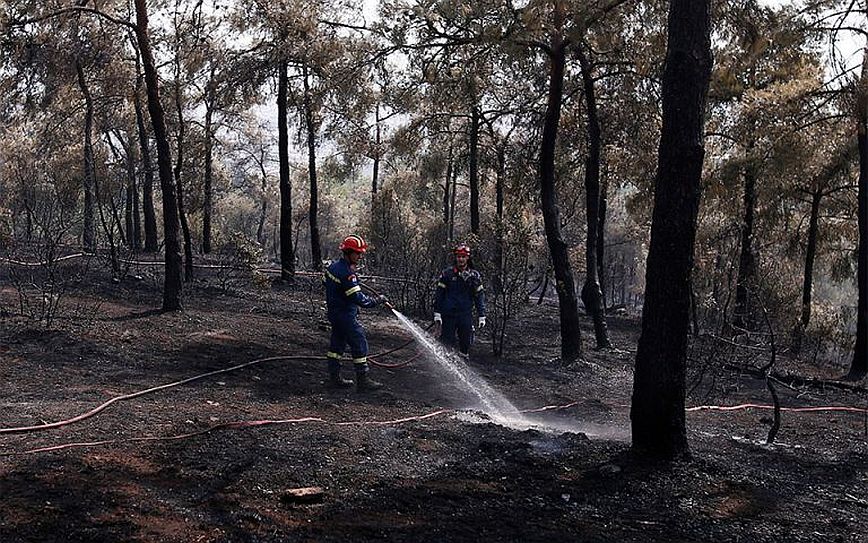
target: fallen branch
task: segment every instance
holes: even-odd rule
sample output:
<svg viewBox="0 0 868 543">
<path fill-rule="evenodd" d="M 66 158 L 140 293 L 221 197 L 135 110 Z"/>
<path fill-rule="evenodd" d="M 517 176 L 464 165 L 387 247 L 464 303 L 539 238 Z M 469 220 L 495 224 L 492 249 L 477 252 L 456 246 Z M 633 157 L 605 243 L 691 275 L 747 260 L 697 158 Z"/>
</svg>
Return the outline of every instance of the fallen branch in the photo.
<svg viewBox="0 0 868 543">
<path fill-rule="evenodd" d="M 863 385 L 854 384 L 837 380 L 830 380 L 810 378 L 797 375 L 779 373 L 772 371 L 769 376 L 782 383 L 794 387 L 809 387 L 817 389 L 835 388 L 857 393 L 865 393 L 868 389 Z M 765 374 L 762 369 L 757 367 L 725 363 L 723 367 L 730 370 L 740 372 L 759 378 L 765 378 Z"/>
</svg>

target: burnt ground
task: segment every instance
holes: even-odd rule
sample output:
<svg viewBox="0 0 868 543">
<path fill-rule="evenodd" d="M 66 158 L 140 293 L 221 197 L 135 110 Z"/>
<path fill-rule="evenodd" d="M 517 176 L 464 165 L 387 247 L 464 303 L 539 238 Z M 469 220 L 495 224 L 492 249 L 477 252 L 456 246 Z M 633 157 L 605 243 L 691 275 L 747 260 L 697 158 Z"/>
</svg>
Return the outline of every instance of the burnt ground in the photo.
<svg viewBox="0 0 868 543">
<path fill-rule="evenodd" d="M 775 445 L 764 445 L 771 420 L 768 410 L 689 411 L 688 420 L 692 459 L 666 466 L 646 465 L 629 454 L 629 404 L 638 320 L 613 316 L 609 322 L 616 350 L 586 353 L 586 363 L 565 367 L 558 363 L 557 311 L 553 305 L 531 306 L 512 330 L 510 351 L 502 361 L 492 357 L 486 336 L 476 344 L 470 366 L 521 409 L 574 404 L 566 409 L 546 411 L 544 423 L 567 431 L 518 430 L 444 413 L 421 420 L 371 425 L 446 410 L 474 408 L 473 402 L 429 361 L 419 358 L 403 369 L 373 369 L 388 391 L 369 395 L 323 388 L 327 335 L 318 287 L 304 281 L 294 288 L 263 285 L 226 293 L 204 280 L 187 289 L 184 312 L 159 314 L 159 281 L 146 275 L 144 279 L 81 284 L 61 302 L 66 314 L 47 331 L 15 315 L 16 291 L 8 282 L 0 282 L 0 381 L 0 428 L 59 421 L 87 411 L 113 397 L 264 357 L 311 355 L 309 359 L 266 362 L 114 404 L 92 418 L 49 431 L 0 436 L 0 542 L 227 541 L 639 541 L 860 542 L 868 540 L 868 452 L 866 415 L 852 412 L 785 412 Z M 688 405 L 770 402 L 763 383 L 742 373 L 707 369 L 688 399 Z M 866 406 L 865 391 L 778 386 L 784 406 Z M 373 353 L 398 346 L 410 338 L 390 313 L 372 309 L 363 313 Z M 207 433 L 173 440 L 139 440 L 188 434 L 233 421 L 281 420 L 315 416 L 318 421 L 220 428 Z M 842 367 L 810 365 L 783 358 L 780 370 L 821 379 L 841 374 Z M 324 494 L 313 503 L 295 503 L 286 491 L 316 485 Z M 108 440 L 112 443 L 25 454 L 41 447 Z M 693 348 L 695 364 L 722 365 L 706 349 Z M 414 354 L 407 348 L 380 360 L 394 364 Z"/>
</svg>

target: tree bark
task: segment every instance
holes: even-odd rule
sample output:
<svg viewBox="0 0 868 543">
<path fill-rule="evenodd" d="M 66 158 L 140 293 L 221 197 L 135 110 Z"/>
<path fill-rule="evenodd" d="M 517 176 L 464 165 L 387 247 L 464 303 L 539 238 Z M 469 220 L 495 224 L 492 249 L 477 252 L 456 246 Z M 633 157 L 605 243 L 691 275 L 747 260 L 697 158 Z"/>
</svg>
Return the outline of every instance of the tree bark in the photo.
<svg viewBox="0 0 868 543">
<path fill-rule="evenodd" d="M 753 322 L 750 298 L 751 290 L 755 288 L 756 280 L 756 260 L 753 247 L 753 234 L 755 217 L 756 197 L 756 174 L 749 165 L 744 174 L 744 193 L 743 197 L 744 213 L 744 218 L 741 235 L 741 243 L 738 273 L 736 287 L 736 296 L 733 322 L 735 326 L 742 328 L 751 328 Z"/>
<path fill-rule="evenodd" d="M 142 190 L 142 200 L 144 224 L 144 252 L 153 254 L 158 248 L 158 241 L 155 210 L 153 200 L 153 192 L 154 178 L 148 138 L 139 92 L 142 84 L 142 76 L 138 73 L 134 98 L 134 103 L 144 179 Z"/>
<path fill-rule="evenodd" d="M 588 154 L 585 165 L 586 220 L 587 224 L 586 249 L 586 277 L 581 293 L 582 300 L 594 323 L 596 345 L 598 349 L 612 347 L 608 334 L 599 276 L 597 247 L 600 230 L 600 172 L 601 150 L 601 128 L 599 122 L 591 64 L 581 47 L 577 47 L 577 54 L 580 62 L 587 113 L 587 128 Z"/>
<path fill-rule="evenodd" d="M 379 171 L 380 161 L 381 137 L 380 114 L 380 105 L 378 101 L 375 108 L 375 146 L 373 154 L 372 188 L 372 196 L 374 197 L 378 194 Z"/>
<path fill-rule="evenodd" d="M 557 31 L 551 38 L 549 85 L 542 137 L 539 170 L 541 189 L 541 202 L 546 236 L 556 279 L 556 288 L 558 296 L 561 340 L 561 358 L 564 363 L 576 362 L 581 356 L 581 336 L 578 312 L 578 302 L 567 245 L 562 236 L 555 184 L 555 161 L 556 141 L 563 97 L 563 89 L 566 60 L 564 39 L 560 33 L 565 14 L 563 3 L 557 3 L 555 10 Z"/>
<path fill-rule="evenodd" d="M 454 231 L 455 227 L 456 205 L 457 183 L 459 172 L 458 164 L 453 164 L 452 172 L 451 189 L 449 205 L 449 213 L 448 238 L 451 244 L 455 242 L 455 238 Z"/>
<path fill-rule="evenodd" d="M 288 85 L 288 68 L 285 60 L 281 60 L 278 67 L 278 90 L 277 95 L 278 127 L 279 180 L 280 202 L 280 236 L 281 277 L 282 281 L 294 281 L 295 267 L 295 256 L 293 244 L 292 193 L 289 166 L 289 147 L 287 101 Z"/>
<path fill-rule="evenodd" d="M 214 92 L 210 84 L 205 103 L 206 109 L 205 115 L 204 132 L 205 141 L 204 144 L 204 173 L 203 177 L 204 191 L 203 221 L 202 230 L 202 252 L 208 255 L 211 251 L 211 239 L 212 235 L 211 230 L 213 199 L 213 166 L 212 162 L 213 144 L 214 135 L 213 134 Z"/>
<path fill-rule="evenodd" d="M 506 146 L 506 141 L 497 147 L 497 165 L 495 191 L 496 199 L 496 237 L 497 235 L 495 254 L 495 259 L 496 274 L 493 280 L 494 292 L 499 295 L 503 294 L 505 286 L 504 237 L 505 226 L 504 221 L 504 179 L 506 172 L 506 162 L 505 158 Z"/>
<path fill-rule="evenodd" d="M 142 57 L 148 101 L 148 106 L 157 146 L 158 166 L 162 197 L 165 244 L 165 275 L 162 307 L 164 311 L 181 310 L 181 293 L 182 289 L 180 244 L 178 236 L 179 224 L 177 201 L 172 171 L 172 161 L 165 121 L 165 115 L 160 99 L 158 78 L 148 33 L 148 22 L 146 0 L 135 0 L 136 16 L 136 37 Z"/>
<path fill-rule="evenodd" d="M 256 238 L 259 245 L 264 248 L 266 241 L 264 233 L 264 226 L 267 218 L 268 204 L 267 192 L 268 184 L 268 174 L 265 168 L 265 153 L 262 153 L 258 162 L 260 168 L 261 180 L 261 187 L 262 199 L 260 207 L 260 215 L 258 221 Z"/>
<path fill-rule="evenodd" d="M 307 133 L 308 165 L 310 188 L 309 218 L 312 264 L 314 270 L 322 270 L 322 257 L 320 237 L 318 222 L 318 186 L 316 164 L 316 125 L 314 117 L 308 71 L 307 66 L 303 66 L 304 101 L 304 119 Z"/>
<path fill-rule="evenodd" d="M 469 139 L 469 171 L 468 175 L 470 196 L 470 212 L 471 232 L 478 235 L 480 228 L 479 201 L 478 151 L 479 143 L 479 127 L 481 114 L 478 107 L 474 106 L 471 113 L 471 121 Z"/>
<path fill-rule="evenodd" d="M 452 181 L 453 159 L 451 149 L 450 147 L 450 155 L 447 163 L 446 174 L 444 184 L 443 207 L 443 221 L 448 233 L 448 228 L 450 217 L 449 205 L 451 192 L 450 188 Z M 447 234 L 447 242 L 451 242 L 451 239 L 449 239 Z"/>
<path fill-rule="evenodd" d="M 137 254 L 142 248 L 142 230 L 139 189 L 135 166 L 135 154 L 136 136 L 132 132 L 128 132 L 129 139 L 127 144 L 129 160 L 128 165 L 131 174 L 132 206 L 133 219 L 132 224 L 133 229 L 132 240 L 132 249 Z"/>
<path fill-rule="evenodd" d="M 123 135 L 120 131 L 116 131 L 115 135 L 120 143 L 123 153 L 114 145 L 111 133 L 105 132 L 106 140 L 114 155 L 119 160 L 123 160 L 127 175 L 127 183 L 125 189 L 125 213 L 124 222 L 125 228 L 121 229 L 121 237 L 131 251 L 138 252 L 141 246 L 138 211 L 138 198 L 135 165 L 135 136 L 128 132 L 128 140 L 124 142 Z M 96 190 L 98 200 L 100 191 Z M 95 189 L 99 188 L 95 184 Z"/>
<path fill-rule="evenodd" d="M 863 95 L 861 99 L 859 121 L 857 134 L 859 154 L 859 172 L 857 197 L 858 203 L 858 228 L 859 232 L 857 254 L 857 290 L 858 294 L 857 309 L 857 323 L 856 338 L 853 357 L 848 375 L 849 379 L 861 379 L 868 373 L 868 131 L 868 103 L 868 96 Z M 863 93 L 868 93 L 866 81 L 868 77 L 868 55 L 863 65 L 862 80 L 861 84 Z"/>
<path fill-rule="evenodd" d="M 178 211 L 183 237 L 184 259 L 184 282 L 191 282 L 193 278 L 193 269 L 192 246 L 189 224 L 186 216 L 184 190 L 182 181 L 185 138 L 185 121 L 183 117 L 182 89 L 176 73 L 175 96 L 175 105 L 178 122 L 177 145 L 177 154 L 174 172 L 177 193 Z"/>
<path fill-rule="evenodd" d="M 667 460 L 689 455 L 685 421 L 685 372 L 689 324 L 690 284 L 704 153 L 703 140 L 704 111 L 712 64 L 710 45 L 710 2 L 706 0 L 672 0 L 669 7 L 667 52 L 662 82 L 662 126 L 647 269 L 641 336 L 638 345 L 631 410 L 633 450 L 640 455 L 654 459 Z"/>
<path fill-rule="evenodd" d="M 606 291 L 605 240 L 605 227 L 607 218 L 608 202 L 608 182 L 604 176 L 601 180 L 600 196 L 599 201 L 599 225 L 597 235 L 597 262 L 598 278 L 601 294 L 602 294 L 601 303 L 604 314 L 608 303 L 612 303 L 612 300 L 607 300 Z"/>
<path fill-rule="evenodd" d="M 818 189 L 812 194 L 811 210 L 805 259 L 804 276 L 802 292 L 802 308 L 800 322 L 802 329 L 806 328 L 810 320 L 812 309 L 812 286 L 813 270 L 817 247 L 818 228 L 819 212 L 822 195 L 822 191 Z"/>
<path fill-rule="evenodd" d="M 135 183 L 135 169 L 130 154 L 130 149 L 124 144 L 125 155 L 124 160 L 127 172 L 127 182 L 125 190 L 125 205 L 124 209 L 125 233 L 124 240 L 128 248 L 132 250 L 134 244 L 133 233 L 133 196 L 136 190 Z"/>
<path fill-rule="evenodd" d="M 92 137 L 94 114 L 94 106 L 92 96 L 89 90 L 81 62 L 77 58 L 75 63 L 79 87 L 84 97 L 86 106 L 85 113 L 84 138 L 83 190 L 84 194 L 84 214 L 82 238 L 82 244 L 85 251 L 93 252 L 95 248 L 94 187 L 95 182 L 94 173 L 94 161 Z"/>
</svg>

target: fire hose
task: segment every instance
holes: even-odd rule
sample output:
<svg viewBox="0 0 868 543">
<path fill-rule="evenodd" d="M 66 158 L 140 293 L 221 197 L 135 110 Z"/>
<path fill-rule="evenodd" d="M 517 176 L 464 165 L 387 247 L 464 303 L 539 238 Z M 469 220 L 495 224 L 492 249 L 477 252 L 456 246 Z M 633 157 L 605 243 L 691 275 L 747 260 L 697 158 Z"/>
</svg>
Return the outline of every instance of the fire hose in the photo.
<svg viewBox="0 0 868 543">
<path fill-rule="evenodd" d="M 0 435 L 28 433 L 53 429 L 83 421 L 98 414 L 117 402 L 129 400 L 155 392 L 179 386 L 213 376 L 234 371 L 265 362 L 280 360 L 315 360 L 322 357 L 297 355 L 295 356 L 279 356 L 262 358 L 222 369 L 201 374 L 177 381 L 153 387 L 128 394 L 116 396 L 86 412 L 71 418 L 45 424 L 26 426 L 0 428 Z M 420 352 L 408 360 L 397 364 L 387 364 L 371 361 L 375 365 L 385 368 L 402 368 L 420 356 Z M 371 356 L 369 358 L 379 358 L 402 349 L 416 340 L 410 339 L 397 347 Z M 379 296 L 375 289 L 365 286 L 372 292 Z M 394 311 L 394 307 L 386 301 L 386 306 Z"/>
<path fill-rule="evenodd" d="M 139 437 L 78 443 L 71 443 L 28 450 L 20 452 L 0 452 L 0 456 L 6 456 L 59 450 L 69 448 L 94 446 L 112 444 L 123 442 L 170 441 L 195 437 L 222 429 L 229 429 L 299 423 L 314 423 L 333 424 L 341 426 L 356 425 L 391 425 L 431 418 L 455 412 L 455 410 L 442 409 L 430 413 L 385 421 L 352 421 L 336 422 L 317 417 L 305 417 L 293 419 L 240 421 L 221 423 L 198 431 L 171 436 L 157 437 Z M 177 381 L 114 397 L 86 412 L 70 418 L 54 422 L 37 425 L 0 428 L 0 435 L 22 434 L 55 429 L 83 421 L 95 416 L 116 403 L 197 381 L 205 378 L 238 370 L 265 362 L 283 360 L 316 360 L 322 358 L 317 356 L 293 355 L 268 357 L 257 359 L 225 368 L 208 372 Z M 844 411 L 868 414 L 868 409 L 848 406 L 820 406 L 781 408 L 785 411 L 800 412 Z M 720 406 L 706 405 L 687 408 L 688 412 L 708 410 L 725 411 L 732 411 L 744 409 L 773 409 L 774 406 L 759 404 L 742 404 L 733 406 Z M 524 414 L 567 409 L 577 405 L 581 402 L 575 401 L 564 405 L 551 405 L 518 412 Z M 379 367 L 392 368 L 404 367 L 422 354 L 418 353 L 410 359 L 398 364 L 373 363 Z M 416 340 L 411 339 L 397 347 L 369 357 L 378 358 L 402 349 Z M 392 305 L 386 301 L 385 305 L 395 311 Z M 365 286 L 369 290 L 379 296 L 373 288 Z"/>
</svg>

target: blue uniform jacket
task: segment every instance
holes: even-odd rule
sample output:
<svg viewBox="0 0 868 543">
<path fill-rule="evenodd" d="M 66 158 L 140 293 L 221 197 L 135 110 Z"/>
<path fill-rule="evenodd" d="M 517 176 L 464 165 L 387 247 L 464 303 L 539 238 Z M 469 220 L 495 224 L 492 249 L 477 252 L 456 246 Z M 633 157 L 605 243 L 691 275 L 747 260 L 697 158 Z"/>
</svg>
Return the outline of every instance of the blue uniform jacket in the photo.
<svg viewBox="0 0 868 543">
<path fill-rule="evenodd" d="M 324 273 L 323 281 L 325 285 L 328 313 L 329 319 L 355 318 L 358 312 L 358 307 L 374 307 L 379 303 L 362 292 L 354 269 L 346 259 L 342 258 L 331 263 Z"/>
<path fill-rule="evenodd" d="M 481 275 L 477 270 L 469 268 L 462 272 L 453 266 L 444 270 L 438 279 L 435 298 L 434 311 L 443 315 L 454 315 L 471 314 L 475 304 L 478 316 L 485 316 L 485 298 Z"/>
</svg>

